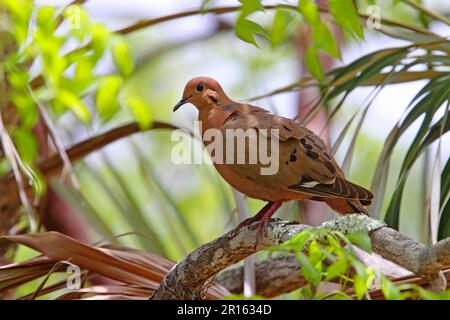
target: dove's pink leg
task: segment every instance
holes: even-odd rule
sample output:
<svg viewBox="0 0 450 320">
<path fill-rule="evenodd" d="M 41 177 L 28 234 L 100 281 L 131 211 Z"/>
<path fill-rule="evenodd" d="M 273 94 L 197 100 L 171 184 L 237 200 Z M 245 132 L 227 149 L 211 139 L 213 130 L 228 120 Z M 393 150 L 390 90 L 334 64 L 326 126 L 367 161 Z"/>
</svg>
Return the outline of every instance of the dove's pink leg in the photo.
<svg viewBox="0 0 450 320">
<path fill-rule="evenodd" d="M 256 244 L 258 244 L 262 236 L 266 230 L 271 217 L 274 215 L 278 208 L 282 205 L 282 201 L 276 201 L 274 202 L 270 201 L 254 216 L 249 218 L 242 221 L 235 230 L 235 232 L 239 231 L 243 226 L 249 226 L 255 222 L 259 222 L 257 228 L 257 239 Z"/>
</svg>

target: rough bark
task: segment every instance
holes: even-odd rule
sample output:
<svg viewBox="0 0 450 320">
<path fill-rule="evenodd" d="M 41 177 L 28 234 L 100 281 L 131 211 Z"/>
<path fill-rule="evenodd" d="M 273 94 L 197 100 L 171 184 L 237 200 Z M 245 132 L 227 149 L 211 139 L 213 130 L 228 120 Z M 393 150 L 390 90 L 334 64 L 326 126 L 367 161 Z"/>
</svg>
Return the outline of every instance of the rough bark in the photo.
<svg viewBox="0 0 450 320">
<path fill-rule="evenodd" d="M 200 247 L 191 253 L 174 267 L 161 282 L 151 299 L 201 299 L 207 285 L 219 272 L 256 252 L 269 247 L 277 245 L 291 238 L 300 231 L 309 229 L 309 226 L 274 219 L 270 221 L 266 232 L 256 247 L 256 231 L 252 226 L 230 231 L 226 234 Z M 374 252 L 428 281 L 432 290 L 441 291 L 446 288 L 446 281 L 441 271 L 446 266 L 450 265 L 450 239 L 443 240 L 432 246 L 427 247 L 369 217 L 358 215 L 346 215 L 327 223 L 321 227 L 343 231 L 349 233 L 357 231 L 369 231 Z M 291 274 L 299 268 L 294 266 L 291 258 L 283 262 L 277 261 L 272 261 L 257 265 L 257 273 L 266 270 L 267 279 L 257 281 L 257 292 L 264 295 L 273 296 L 273 288 L 286 287 L 286 290 L 298 288 L 305 281 L 300 277 Z M 229 276 L 220 276 L 218 281 L 232 292 L 235 285 L 230 282 Z M 280 270 L 272 270 L 270 273 L 267 269 L 272 263 L 276 263 Z M 231 271 L 236 275 L 240 271 Z"/>
</svg>

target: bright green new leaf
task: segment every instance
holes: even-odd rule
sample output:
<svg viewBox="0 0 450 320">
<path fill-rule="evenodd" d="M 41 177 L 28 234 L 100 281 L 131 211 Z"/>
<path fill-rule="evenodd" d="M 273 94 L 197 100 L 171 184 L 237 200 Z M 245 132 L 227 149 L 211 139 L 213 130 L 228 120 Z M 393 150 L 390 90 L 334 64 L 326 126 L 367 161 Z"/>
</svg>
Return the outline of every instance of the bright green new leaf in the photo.
<svg viewBox="0 0 450 320">
<path fill-rule="evenodd" d="M 317 269 L 321 269 L 322 264 L 321 264 L 325 257 L 322 251 L 321 247 L 316 240 L 312 240 L 308 248 L 308 257 L 311 262 L 316 268 Z"/>
<path fill-rule="evenodd" d="M 339 258 L 331 264 L 326 270 L 326 280 L 328 281 L 339 277 L 343 275 L 347 272 L 348 266 L 347 260 L 344 258 Z"/>
<path fill-rule="evenodd" d="M 367 278 L 363 276 L 359 275 L 356 275 L 354 278 L 353 288 L 357 297 L 358 301 L 359 300 L 363 297 L 367 290 L 368 289 L 367 284 Z"/>
<path fill-rule="evenodd" d="M 78 82 L 82 82 L 86 84 L 92 81 L 93 80 L 93 76 L 94 62 L 91 56 L 86 56 L 78 59 L 76 63 L 75 68 L 74 80 Z"/>
<path fill-rule="evenodd" d="M 314 44 L 317 48 L 322 50 L 331 56 L 340 59 L 340 52 L 336 41 L 334 36 L 333 36 L 326 23 L 320 22 L 313 26 L 312 31 L 313 38 L 314 40 Z"/>
<path fill-rule="evenodd" d="M 27 128 L 31 130 L 36 124 L 39 116 L 37 108 L 33 100 L 29 95 L 25 95 L 20 92 L 15 92 L 11 94 L 11 98 L 13 102 L 19 113 L 21 121 L 21 125 L 23 128 Z"/>
<path fill-rule="evenodd" d="M 302 273 L 305 278 L 312 284 L 316 286 L 320 285 L 320 272 L 315 268 L 306 255 L 300 252 L 299 251 L 296 256 L 299 261 L 301 268 Z"/>
<path fill-rule="evenodd" d="M 152 118 L 150 110 L 147 104 L 141 99 L 135 96 L 130 96 L 125 99 L 125 103 L 128 108 L 132 111 L 135 117 L 141 128 L 142 129 L 146 129 L 150 127 L 152 122 Z"/>
<path fill-rule="evenodd" d="M 316 48 L 314 47 L 308 47 L 306 51 L 305 60 L 306 66 L 310 73 L 316 78 L 322 81 L 324 77 L 324 73 L 318 57 L 318 53 Z"/>
<path fill-rule="evenodd" d="M 383 294 L 387 300 L 399 300 L 401 296 L 400 290 L 388 279 L 386 277 L 382 277 L 381 288 Z"/>
<path fill-rule="evenodd" d="M 14 87 L 18 89 L 22 89 L 26 87 L 29 81 L 29 74 L 26 72 L 21 70 L 21 69 L 17 69 L 8 73 L 8 79 L 10 84 Z"/>
<path fill-rule="evenodd" d="M 56 27 L 55 18 L 55 7 L 49 6 L 42 6 L 39 10 L 37 16 L 37 24 L 39 28 L 42 32 L 48 36 L 50 36 L 54 32 Z"/>
<path fill-rule="evenodd" d="M 133 70 L 134 64 L 129 48 L 126 42 L 119 38 L 114 41 L 112 48 L 112 52 L 115 64 L 120 73 L 125 77 L 130 76 Z"/>
<path fill-rule="evenodd" d="M 242 3 L 242 7 L 241 12 L 242 16 L 247 16 L 257 11 L 264 11 L 264 8 L 262 4 L 261 5 L 261 0 L 240 0 L 238 1 Z"/>
<path fill-rule="evenodd" d="M 258 34 L 267 38 L 267 34 L 265 30 L 258 24 L 241 16 L 238 19 L 235 26 L 235 32 L 237 37 L 244 41 L 254 45 L 257 47 L 259 47 L 255 39 L 255 34 Z"/>
<path fill-rule="evenodd" d="M 120 87 L 122 83 L 122 78 L 116 75 L 111 75 L 105 77 L 100 80 L 100 83 L 96 92 L 95 99 L 96 107 L 100 115 L 104 121 L 110 120 L 117 112 L 120 108 L 118 101 L 118 96 Z"/>
<path fill-rule="evenodd" d="M 282 42 L 286 35 L 286 31 L 290 23 L 292 22 L 293 18 L 291 14 L 291 13 L 286 10 L 285 10 L 280 9 L 276 11 L 273 22 L 271 36 L 270 38 L 272 46 L 274 47 L 278 45 Z"/>
<path fill-rule="evenodd" d="M 319 12 L 318 8 L 316 4 L 313 0 L 299 0 L 298 4 L 299 10 L 302 14 L 304 18 L 307 23 L 313 26 L 317 24 L 320 20 Z"/>
<path fill-rule="evenodd" d="M 336 22 L 343 30 L 356 39 L 363 39 L 364 35 L 357 11 L 352 1 L 334 0 L 329 0 L 329 9 L 333 16 Z"/>
<path fill-rule="evenodd" d="M 91 119 L 91 115 L 89 110 L 81 101 L 76 95 L 69 91 L 65 90 L 60 90 L 56 96 L 56 100 L 66 107 L 70 109 L 81 121 L 85 123 L 89 123 Z"/>
<path fill-rule="evenodd" d="M 104 26 L 100 24 L 95 23 L 90 25 L 90 30 L 92 34 L 91 46 L 92 46 L 94 52 L 94 56 L 99 59 L 103 54 L 112 35 L 110 31 Z"/>
<path fill-rule="evenodd" d="M 36 139 L 32 131 L 23 128 L 17 127 L 12 130 L 12 138 L 22 160 L 27 163 L 31 163 L 37 157 L 38 151 L 38 147 Z"/>
</svg>

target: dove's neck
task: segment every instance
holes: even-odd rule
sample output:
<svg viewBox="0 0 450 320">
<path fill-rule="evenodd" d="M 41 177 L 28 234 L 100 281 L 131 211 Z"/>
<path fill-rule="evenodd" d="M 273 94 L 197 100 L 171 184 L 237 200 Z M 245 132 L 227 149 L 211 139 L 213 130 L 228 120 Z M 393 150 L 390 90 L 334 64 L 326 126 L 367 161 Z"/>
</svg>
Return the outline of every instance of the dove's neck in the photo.
<svg viewBox="0 0 450 320">
<path fill-rule="evenodd" d="M 209 106 L 205 108 L 200 108 L 199 111 L 198 120 L 202 122 L 201 130 L 202 136 L 206 130 L 211 128 L 220 129 L 229 117 L 235 112 L 239 105 L 239 104 L 227 98 L 219 101 L 219 102 Z"/>
</svg>

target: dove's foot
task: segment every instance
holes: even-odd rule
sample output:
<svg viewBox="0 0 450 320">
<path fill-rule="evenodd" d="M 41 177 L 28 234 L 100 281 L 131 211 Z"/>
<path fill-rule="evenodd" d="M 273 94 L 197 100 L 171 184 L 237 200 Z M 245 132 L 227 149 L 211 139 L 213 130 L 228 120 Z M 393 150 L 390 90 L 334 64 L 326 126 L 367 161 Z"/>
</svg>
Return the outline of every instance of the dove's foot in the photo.
<svg viewBox="0 0 450 320">
<path fill-rule="evenodd" d="M 267 229 L 268 223 L 279 207 L 281 206 L 282 202 L 280 201 L 273 202 L 271 201 L 266 204 L 255 216 L 249 218 L 242 221 L 235 230 L 236 234 L 244 225 L 249 227 L 256 222 L 259 222 L 256 226 L 257 233 L 256 234 L 256 242 L 255 246 L 259 245 L 260 241 Z"/>
</svg>

